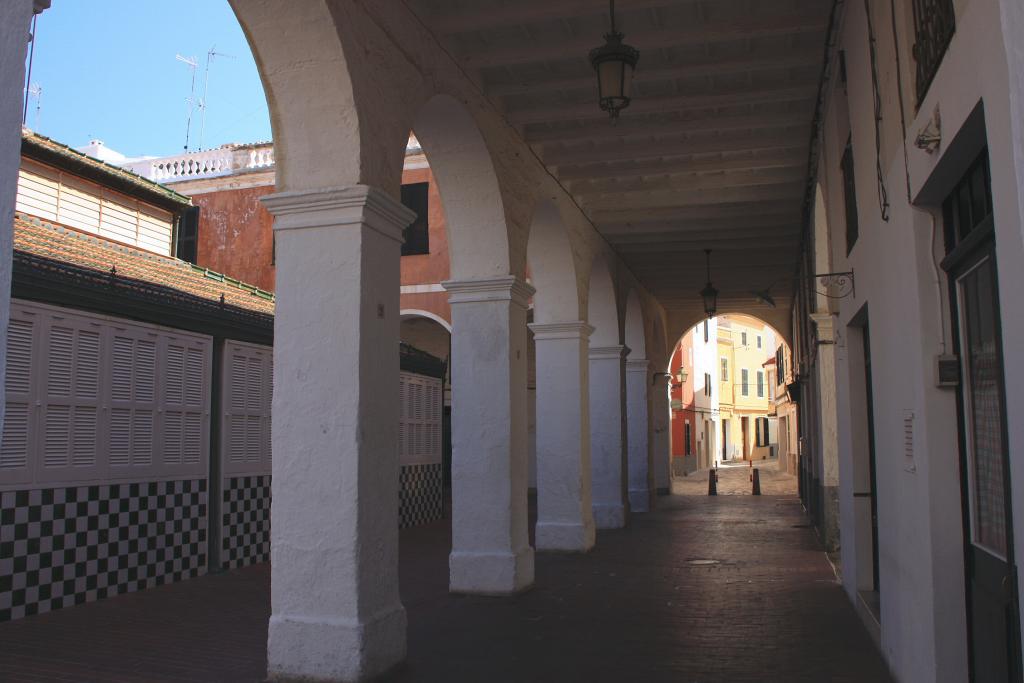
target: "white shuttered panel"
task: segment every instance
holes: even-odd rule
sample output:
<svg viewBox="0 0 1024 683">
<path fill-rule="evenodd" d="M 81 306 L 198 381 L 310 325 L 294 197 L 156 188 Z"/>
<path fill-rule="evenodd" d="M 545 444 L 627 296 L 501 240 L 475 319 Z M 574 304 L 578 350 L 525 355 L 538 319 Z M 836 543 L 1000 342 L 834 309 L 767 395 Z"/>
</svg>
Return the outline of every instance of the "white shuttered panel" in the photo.
<svg viewBox="0 0 1024 683">
<path fill-rule="evenodd" d="M 400 402 L 399 449 L 400 464 L 428 463 L 441 463 L 441 440 L 442 408 L 441 383 L 440 379 L 406 372 L 400 372 L 399 398 Z"/>
<path fill-rule="evenodd" d="M 271 474 L 271 448 L 270 441 L 273 362 L 273 348 L 269 347 L 232 341 L 227 341 L 224 346 L 222 395 L 223 415 L 221 434 L 222 472 L 226 476 Z"/>
<path fill-rule="evenodd" d="M 152 479 L 205 475 L 208 460 L 211 339 L 206 337 L 45 305 L 12 301 L 12 321 L 8 336 L 8 410 L 0 459 L 0 485 L 29 482 L 43 484 Z"/>
</svg>

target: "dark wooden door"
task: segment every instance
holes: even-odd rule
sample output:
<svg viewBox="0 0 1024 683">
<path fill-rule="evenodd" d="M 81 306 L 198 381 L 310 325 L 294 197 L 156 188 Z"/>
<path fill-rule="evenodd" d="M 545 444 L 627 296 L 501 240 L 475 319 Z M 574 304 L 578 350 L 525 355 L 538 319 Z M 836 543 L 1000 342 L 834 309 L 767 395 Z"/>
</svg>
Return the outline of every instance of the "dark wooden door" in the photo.
<svg viewBox="0 0 1024 683">
<path fill-rule="evenodd" d="M 997 280 L 995 241 L 987 158 L 984 153 L 965 175 L 944 205 L 947 256 L 943 263 L 951 282 L 951 301 L 961 373 L 959 397 L 959 427 L 965 531 L 965 564 L 971 679 L 976 683 L 1001 683 L 1021 680 L 1019 615 L 1012 531 L 1011 495 L 999 295 Z"/>
</svg>

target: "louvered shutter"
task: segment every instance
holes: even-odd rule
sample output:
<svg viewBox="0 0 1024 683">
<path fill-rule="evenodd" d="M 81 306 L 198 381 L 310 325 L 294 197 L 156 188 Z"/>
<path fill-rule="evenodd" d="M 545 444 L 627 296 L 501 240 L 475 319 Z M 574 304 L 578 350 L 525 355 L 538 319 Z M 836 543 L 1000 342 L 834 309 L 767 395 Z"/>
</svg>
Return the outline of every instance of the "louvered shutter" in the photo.
<svg viewBox="0 0 1024 683">
<path fill-rule="evenodd" d="M 419 463 L 440 462 L 441 440 L 441 382 L 437 379 L 405 372 L 401 372 L 399 382 L 399 440 L 398 449 L 400 462 L 404 464 Z"/>
<path fill-rule="evenodd" d="M 204 459 L 207 435 L 204 413 L 206 408 L 207 363 L 205 357 L 205 342 L 186 337 L 168 336 L 163 354 L 164 360 L 162 364 L 164 373 L 163 392 L 161 408 L 163 432 L 160 444 L 163 450 L 162 463 L 168 474 L 188 470 L 198 470 Z"/>
<path fill-rule="evenodd" d="M 269 474 L 271 451 L 271 408 L 273 375 L 272 348 L 268 347 L 237 342 L 226 342 L 223 369 L 223 419 L 221 447 L 224 466 L 223 470 L 226 475 L 253 474 Z"/>
<path fill-rule="evenodd" d="M 44 348 L 46 360 L 44 388 L 41 403 L 42 476 L 48 480 L 96 476 L 100 409 L 101 326 L 78 316 L 49 313 L 44 319 L 46 324 Z"/>
<path fill-rule="evenodd" d="M 11 316 L 7 336 L 6 377 L 5 383 L 6 403 L 0 452 L 0 483 L 19 483 L 31 480 L 30 456 L 34 423 L 32 411 L 33 395 L 33 381 L 35 373 L 35 337 L 38 326 L 38 315 L 14 303 L 11 309 Z"/>
</svg>

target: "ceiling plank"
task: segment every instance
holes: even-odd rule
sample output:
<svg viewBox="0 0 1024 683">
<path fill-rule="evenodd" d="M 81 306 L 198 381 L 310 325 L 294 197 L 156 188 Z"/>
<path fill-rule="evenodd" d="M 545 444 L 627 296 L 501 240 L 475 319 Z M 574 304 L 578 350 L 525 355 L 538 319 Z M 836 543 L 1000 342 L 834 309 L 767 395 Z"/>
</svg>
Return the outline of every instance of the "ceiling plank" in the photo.
<svg viewBox="0 0 1024 683">
<path fill-rule="evenodd" d="M 578 182 L 592 181 L 601 178 L 635 178 L 639 176 L 659 176 L 721 171 L 783 168 L 796 166 L 802 168 L 806 167 L 807 155 L 804 147 L 777 153 L 732 159 L 722 159 L 718 158 L 695 160 L 665 159 L 637 164 L 601 164 L 571 168 L 559 169 L 556 173 L 559 179 L 571 188 Z"/>
<path fill-rule="evenodd" d="M 641 143 L 617 143 L 588 145 L 589 149 L 566 148 L 546 150 L 542 157 L 547 166 L 559 168 L 609 162 L 671 157 L 684 157 L 693 155 L 738 152 L 753 152 L 777 149 L 786 150 L 796 149 L 807 142 L 807 126 L 800 124 L 768 134 L 727 135 L 719 136 L 701 136 L 696 139 L 673 140 L 659 139 L 653 142 Z"/>
<path fill-rule="evenodd" d="M 549 21 L 555 21 L 569 17 L 592 16 L 607 16 L 608 5 L 590 0 L 546 0 L 541 3 L 532 4 L 516 2 L 500 7 L 489 7 L 475 11 L 462 6 L 457 11 L 423 17 L 434 31 L 447 35 L 470 32 L 485 31 L 515 25 L 531 24 Z M 681 0 L 619 0 L 616 14 L 679 5 Z M 701 0 L 685 0 L 693 4 Z"/>
<path fill-rule="evenodd" d="M 760 55 L 711 60 L 704 62 L 666 65 L 649 68 L 638 67 L 633 77 L 633 85 L 679 79 L 796 68 L 819 68 L 821 59 L 821 49 L 812 51 L 806 50 L 792 52 L 777 56 Z M 578 74 L 570 76 L 560 76 L 539 80 L 485 83 L 485 89 L 488 96 L 505 98 L 514 96 L 552 91 L 582 89 L 596 89 L 596 80 L 593 72 L 587 64 Z"/>
<path fill-rule="evenodd" d="M 789 102 L 805 102 L 808 107 L 808 126 L 810 122 L 810 109 L 815 93 L 815 79 L 794 81 L 782 86 L 747 87 L 730 91 L 715 91 L 706 93 L 677 95 L 666 97 L 635 98 L 623 115 L 628 117 L 631 112 L 646 113 L 657 113 L 669 111 L 690 111 L 747 105 L 759 105 Z M 580 120 L 607 119 L 608 114 L 600 109 L 594 100 L 572 104 L 555 103 L 507 111 L 506 118 L 514 125 L 521 126 L 530 124 Z"/>
<path fill-rule="evenodd" d="M 620 120 L 616 125 L 612 125 L 606 120 L 595 121 L 576 126 L 562 126 L 547 128 L 527 127 L 524 132 L 527 142 L 545 147 L 551 144 L 584 141 L 606 142 L 633 137 L 739 130 L 765 130 L 788 127 L 799 124 L 808 125 L 802 112 L 788 112 L 738 115 L 704 116 L 699 118 L 668 120 L 655 120 L 635 115 Z"/>
<path fill-rule="evenodd" d="M 711 43 L 744 40 L 762 37 L 797 35 L 807 33 L 822 34 L 827 23 L 824 14 L 816 16 L 807 12 L 792 15 L 747 16 L 743 18 L 682 28 L 642 29 L 628 32 L 626 42 L 643 51 L 684 46 L 705 45 Z M 502 47 L 490 47 L 476 51 L 468 51 L 458 54 L 459 61 L 468 68 L 479 69 L 563 60 L 586 59 L 591 49 L 601 44 L 601 36 L 582 36 L 574 38 L 542 43 L 528 42 Z"/>
<path fill-rule="evenodd" d="M 681 207 L 693 204 L 706 204 L 783 199 L 789 199 L 795 203 L 800 201 L 805 186 L 802 182 L 749 188 L 736 188 L 702 189 L 682 191 L 661 191 L 646 193 L 636 193 L 635 200 L 633 193 L 616 196 L 608 196 L 599 200 L 589 202 L 584 205 L 585 209 L 597 211 L 615 208 L 620 210 L 643 211 L 652 208 Z M 629 201 L 636 201 L 638 206 L 629 206 Z"/>
</svg>

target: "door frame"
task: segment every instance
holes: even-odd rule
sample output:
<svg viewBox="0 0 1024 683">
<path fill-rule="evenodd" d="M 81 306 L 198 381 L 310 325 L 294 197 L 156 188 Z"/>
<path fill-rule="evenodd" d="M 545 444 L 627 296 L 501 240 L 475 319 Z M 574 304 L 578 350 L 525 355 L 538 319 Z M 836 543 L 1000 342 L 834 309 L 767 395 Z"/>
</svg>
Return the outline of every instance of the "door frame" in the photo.
<svg viewBox="0 0 1024 683">
<path fill-rule="evenodd" d="M 1014 632 L 1008 633 L 1010 680 L 1018 682 L 1024 681 L 1024 667 L 1022 661 L 1020 607 L 1014 539 L 1012 487 L 1012 473 L 1009 452 L 1009 437 L 1001 302 L 994 216 L 990 215 L 955 246 L 951 244 L 951 238 L 946 235 L 947 253 L 940 264 L 947 277 L 947 287 L 953 352 L 958 360 L 961 375 L 956 390 L 957 435 L 963 542 L 964 582 L 968 663 L 968 676 L 974 677 L 974 630 L 972 620 L 972 577 L 970 573 L 972 542 L 970 475 L 967 440 L 968 425 L 965 404 L 960 311 L 958 285 L 959 278 L 969 273 L 986 258 L 990 259 L 995 286 L 995 303 L 998 314 L 995 320 L 995 336 L 999 363 L 1000 385 L 1000 424 L 1003 453 L 1002 463 L 1005 474 L 1003 481 L 1004 510 L 1006 529 L 1006 558 L 1010 579 L 1009 609 L 1012 613 L 1008 628 Z M 987 149 L 983 149 L 976 159 L 965 168 L 964 175 L 969 174 L 977 163 L 987 163 Z M 991 171 L 989 166 L 988 177 L 991 183 Z"/>
</svg>

